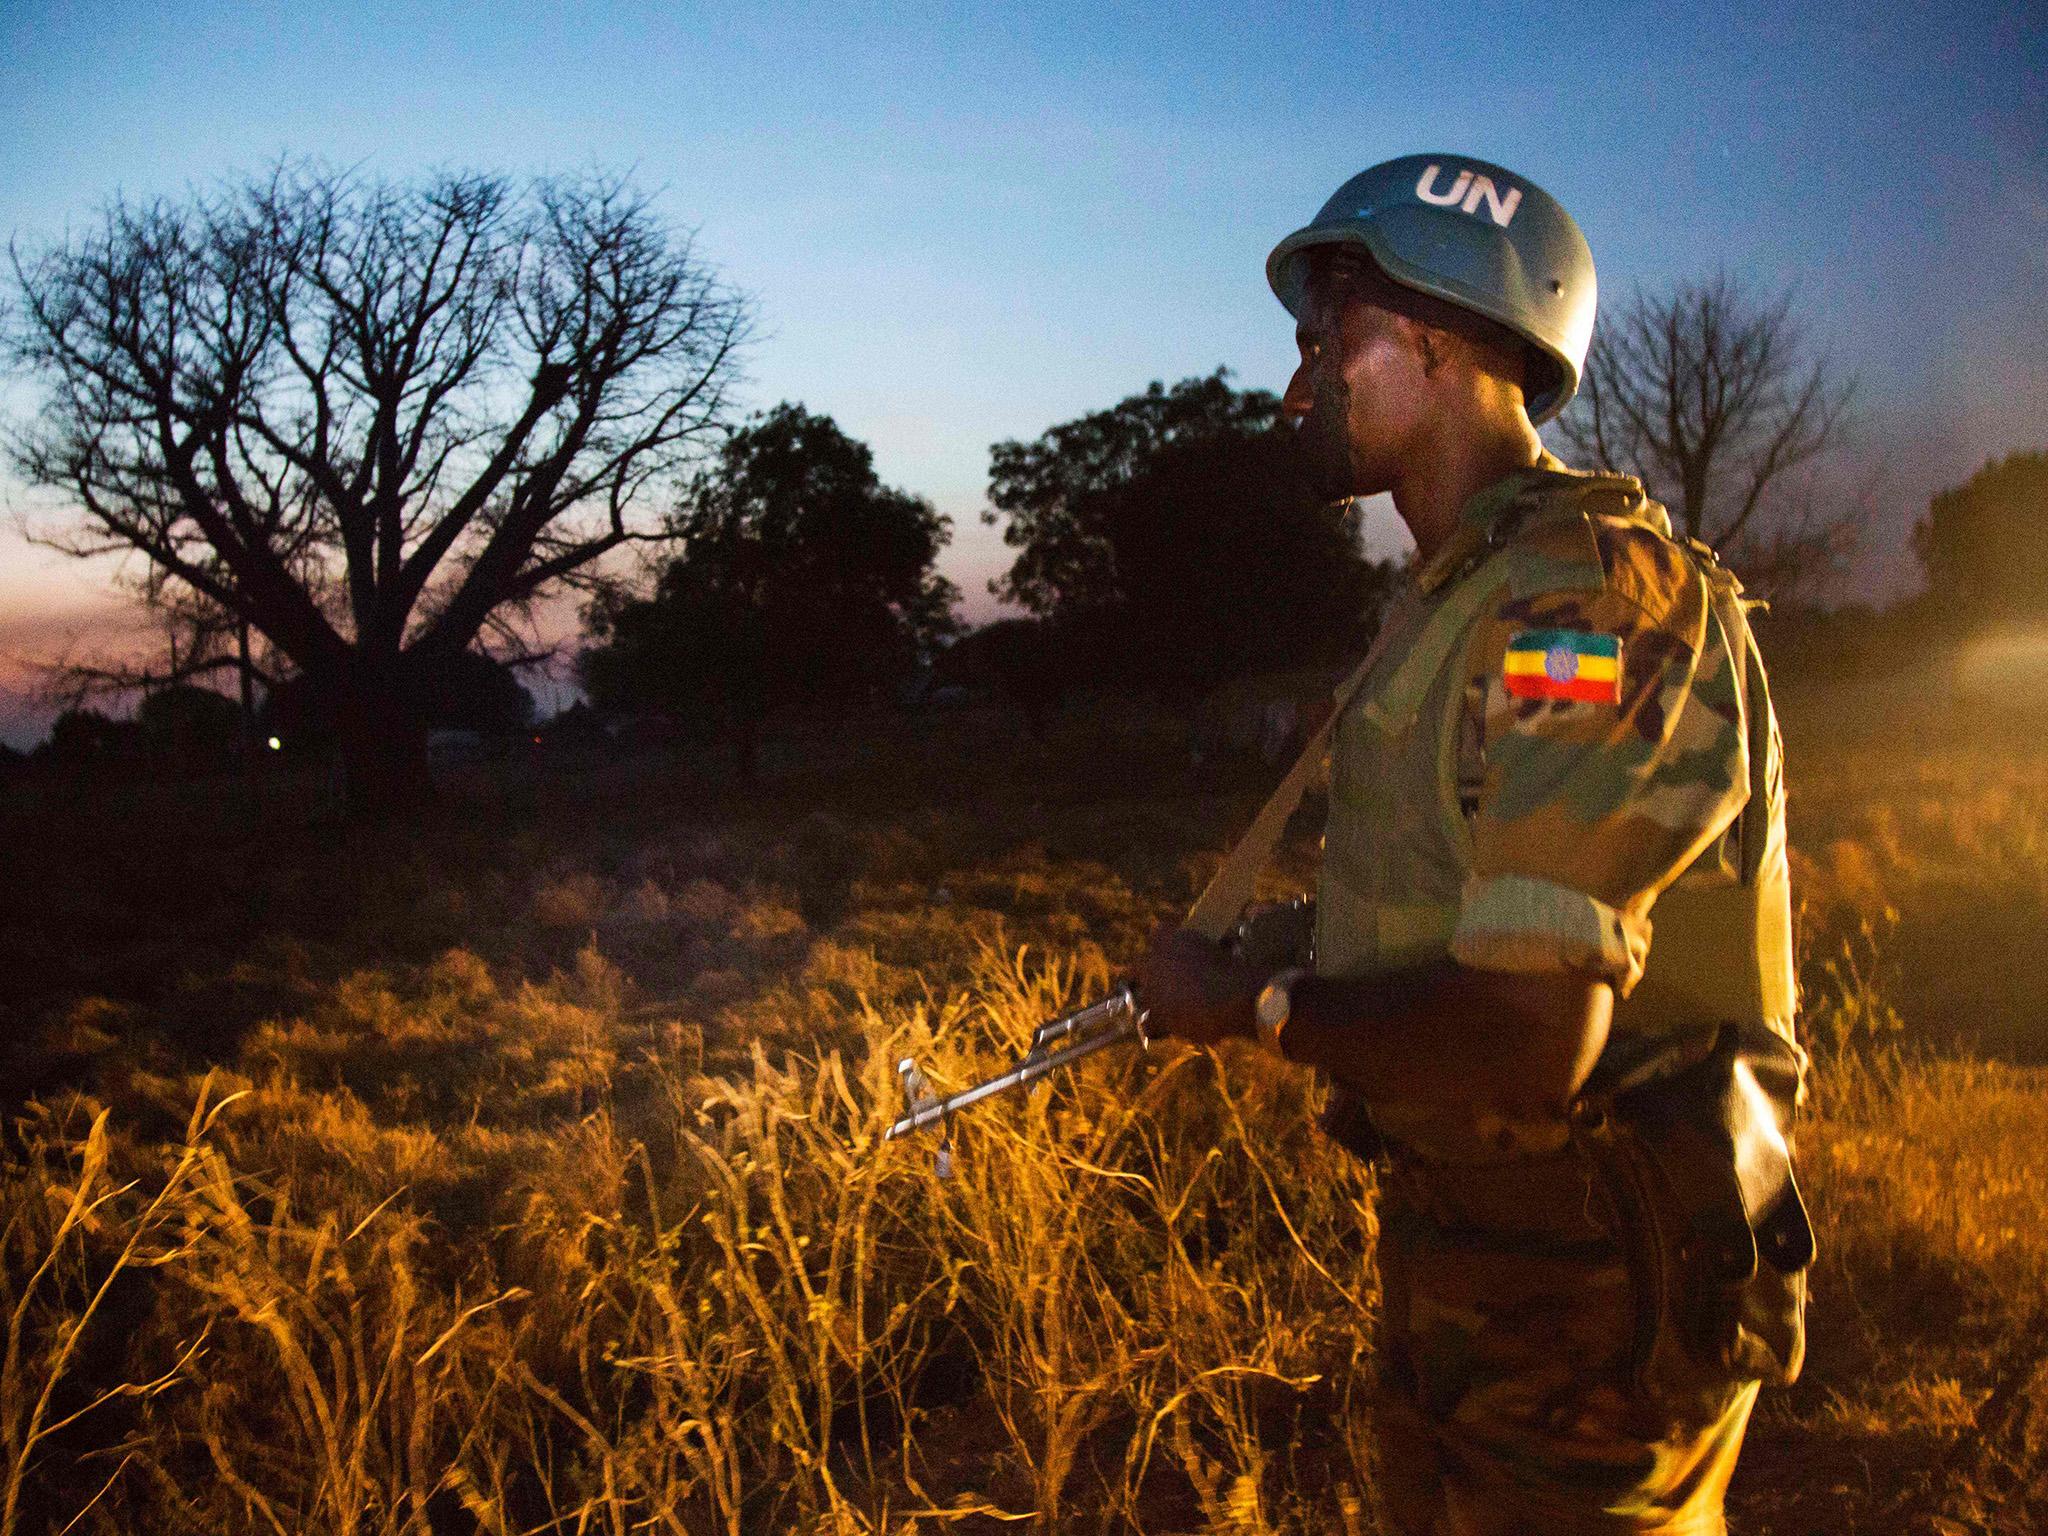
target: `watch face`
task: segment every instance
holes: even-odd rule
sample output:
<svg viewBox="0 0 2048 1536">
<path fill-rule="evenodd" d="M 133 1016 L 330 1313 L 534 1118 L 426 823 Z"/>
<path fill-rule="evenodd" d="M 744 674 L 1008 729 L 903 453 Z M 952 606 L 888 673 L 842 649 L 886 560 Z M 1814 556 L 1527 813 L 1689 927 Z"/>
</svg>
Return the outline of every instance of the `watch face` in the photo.
<svg viewBox="0 0 2048 1536">
<path fill-rule="evenodd" d="M 1275 1028 L 1284 1023 L 1290 1011 L 1290 997 L 1285 982 L 1276 980 L 1264 986 L 1257 999 L 1254 1011 L 1259 1023 L 1270 1029 Z"/>
</svg>

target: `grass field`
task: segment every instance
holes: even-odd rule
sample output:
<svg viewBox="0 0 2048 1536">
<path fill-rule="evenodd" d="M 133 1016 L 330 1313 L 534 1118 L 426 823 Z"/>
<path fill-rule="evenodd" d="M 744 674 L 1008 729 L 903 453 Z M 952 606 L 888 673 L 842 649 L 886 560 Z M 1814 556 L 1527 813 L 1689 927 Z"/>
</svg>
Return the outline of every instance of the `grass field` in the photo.
<svg viewBox="0 0 2048 1536">
<path fill-rule="evenodd" d="M 960 1123 L 942 1179 L 930 1144 L 880 1143 L 907 1052 L 944 1088 L 984 1075 L 1045 1015 L 1097 992 L 1157 919 L 1183 907 L 1266 788 L 1259 764 L 1190 765 L 1182 731 L 1142 710 L 1072 712 L 1040 743 L 997 714 L 835 724 L 786 735 L 751 795 L 685 756 L 509 764 L 457 779 L 433 817 L 379 834 L 337 825 L 313 782 L 39 793 L 8 808 L 0 1028 L 11 1114 L 1 1197 L 1 1531 L 539 1532 L 1372 1531 L 1371 1475 L 1358 1440 L 1375 1305 L 1373 1176 L 1307 1128 L 1308 1081 L 1247 1051 L 1100 1057 L 1048 1091 L 993 1102 Z M 2048 1524 L 2048 1040 L 2039 952 L 2048 931 L 2048 712 L 1978 708 L 1967 689 L 1917 689 L 1912 714 L 1885 697 L 1787 687 L 1807 1031 L 1820 1059 L 1801 1147 L 1821 1241 L 1806 1375 L 1765 1400 L 1731 1503 L 1741 1531 L 2034 1531 Z M 1309 878 L 1313 828 L 1282 855 L 1276 891 Z"/>
</svg>

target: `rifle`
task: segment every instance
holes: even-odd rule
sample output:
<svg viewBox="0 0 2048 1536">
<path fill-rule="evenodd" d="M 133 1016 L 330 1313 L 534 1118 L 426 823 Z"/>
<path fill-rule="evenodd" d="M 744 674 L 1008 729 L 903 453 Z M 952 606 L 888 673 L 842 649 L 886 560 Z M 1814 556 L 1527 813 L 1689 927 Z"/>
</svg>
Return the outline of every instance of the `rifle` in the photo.
<svg viewBox="0 0 2048 1536">
<path fill-rule="evenodd" d="M 1030 1085 L 1097 1052 L 1130 1041 L 1149 1046 L 1144 1026 L 1147 1014 L 1130 982 L 1122 982 L 1105 998 L 1038 1025 L 1024 1054 L 1007 1070 L 970 1087 L 943 1097 L 936 1096 L 913 1057 L 903 1057 L 897 1066 L 906 1101 L 906 1113 L 887 1130 L 885 1140 L 944 1121 L 953 1114 L 996 1094 Z M 1302 962 L 1312 951 L 1313 902 L 1299 896 L 1288 902 L 1249 907 L 1221 941 L 1229 951 L 1277 968 L 1282 964 Z M 950 1136 L 938 1155 L 941 1176 L 950 1171 Z"/>
<path fill-rule="evenodd" d="M 888 1129 L 885 1140 L 933 1124 L 994 1094 L 1029 1085 L 1096 1052 L 1131 1040 L 1150 1045 L 1144 1030 L 1145 1010 L 1140 1007 L 1131 984 L 1123 982 L 1106 998 L 1038 1025 L 1025 1054 L 1008 1070 L 971 1087 L 941 1098 L 935 1096 L 913 1058 L 906 1056 L 898 1064 L 908 1112 Z"/>
<path fill-rule="evenodd" d="M 1272 966 L 1312 963 L 1313 903 L 1305 898 L 1259 907 L 1250 902 L 1255 883 L 1323 760 L 1336 721 L 1396 634 L 1396 625 L 1383 625 L 1364 658 L 1334 692 L 1329 712 L 1191 910 L 1184 926 L 1228 946 L 1266 945 L 1270 933 L 1280 935 L 1273 948 L 1251 952 L 1256 959 L 1277 956 Z M 909 1111 L 888 1130 L 885 1140 L 945 1120 L 954 1113 L 996 1093 L 1035 1082 L 1098 1051 L 1134 1038 L 1143 1043 L 1145 1011 L 1127 981 L 1103 1000 L 1040 1025 L 1023 1057 L 1005 1073 L 945 1098 L 935 1097 L 913 1058 L 904 1058 L 897 1066 Z M 941 1175 L 950 1172 L 950 1140 L 937 1156 Z"/>
</svg>

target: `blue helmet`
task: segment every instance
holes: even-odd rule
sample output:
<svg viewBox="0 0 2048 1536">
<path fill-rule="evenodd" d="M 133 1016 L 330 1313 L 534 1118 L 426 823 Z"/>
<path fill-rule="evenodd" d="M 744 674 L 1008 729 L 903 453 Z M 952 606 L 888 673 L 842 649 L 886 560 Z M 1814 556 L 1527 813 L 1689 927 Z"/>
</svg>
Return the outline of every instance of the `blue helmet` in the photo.
<svg viewBox="0 0 2048 1536">
<path fill-rule="evenodd" d="M 1359 173 L 1339 188 L 1308 225 L 1283 239 L 1267 259 L 1268 282 L 1289 311 L 1299 316 L 1307 267 L 1304 253 L 1318 246 L 1352 244 L 1364 247 L 1388 279 L 1492 320 L 1531 345 L 1555 366 L 1555 376 L 1532 382 L 1526 404 L 1532 422 L 1539 424 L 1557 415 L 1576 393 L 1593 327 L 1597 290 L 1591 251 L 1575 220 L 1540 187 L 1496 165 L 1462 156 L 1423 153 L 1390 160 Z"/>
</svg>

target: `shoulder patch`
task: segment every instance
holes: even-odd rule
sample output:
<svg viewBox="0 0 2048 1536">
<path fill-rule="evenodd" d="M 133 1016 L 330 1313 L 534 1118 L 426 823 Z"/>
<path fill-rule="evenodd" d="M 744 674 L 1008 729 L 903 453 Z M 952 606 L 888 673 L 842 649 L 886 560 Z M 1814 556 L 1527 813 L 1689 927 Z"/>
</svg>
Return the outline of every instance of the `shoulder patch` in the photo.
<svg viewBox="0 0 2048 1536">
<path fill-rule="evenodd" d="M 1509 695 L 1520 699 L 1573 701 L 1618 705 L 1622 697 L 1622 641 L 1620 635 L 1556 628 L 1518 631 L 1508 643 L 1503 665 L 1503 686 Z"/>
</svg>

